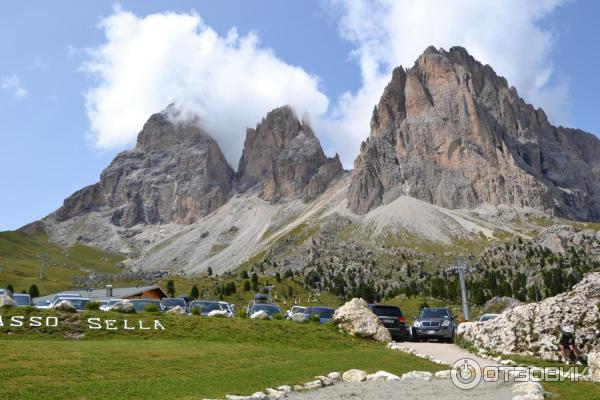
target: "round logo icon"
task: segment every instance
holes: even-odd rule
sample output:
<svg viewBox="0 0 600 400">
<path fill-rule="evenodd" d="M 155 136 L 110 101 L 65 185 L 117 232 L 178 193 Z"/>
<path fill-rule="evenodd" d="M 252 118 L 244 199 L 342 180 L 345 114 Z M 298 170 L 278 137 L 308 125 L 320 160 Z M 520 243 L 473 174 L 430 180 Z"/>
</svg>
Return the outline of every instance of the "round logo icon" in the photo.
<svg viewBox="0 0 600 400">
<path fill-rule="evenodd" d="M 451 382 L 457 387 L 464 390 L 469 390 L 475 388 L 480 382 L 482 378 L 482 371 L 480 366 L 476 361 L 469 358 L 463 358 L 456 361 L 451 367 Z"/>
</svg>

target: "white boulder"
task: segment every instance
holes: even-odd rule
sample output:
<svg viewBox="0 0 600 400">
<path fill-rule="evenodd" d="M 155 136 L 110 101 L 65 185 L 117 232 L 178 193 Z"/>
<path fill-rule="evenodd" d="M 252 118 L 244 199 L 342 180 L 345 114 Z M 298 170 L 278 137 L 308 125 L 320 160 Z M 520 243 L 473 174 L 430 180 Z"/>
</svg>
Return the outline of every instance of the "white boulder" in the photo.
<svg viewBox="0 0 600 400">
<path fill-rule="evenodd" d="M 327 375 L 327 376 L 333 383 L 337 383 L 342 381 L 342 374 L 339 372 L 332 372 Z"/>
<path fill-rule="evenodd" d="M 76 310 L 72 303 L 67 300 L 62 300 L 54 306 L 54 308 L 60 311 L 69 312 L 75 312 Z"/>
<path fill-rule="evenodd" d="M 302 387 L 303 389 L 304 390 L 311 390 L 318 389 L 322 387 L 323 387 L 323 382 L 322 384 L 321 380 L 316 380 L 305 383 Z"/>
<path fill-rule="evenodd" d="M 314 378 L 321 380 L 323 386 L 331 386 L 334 384 L 332 380 L 325 376 L 317 376 Z"/>
<path fill-rule="evenodd" d="M 271 400 L 278 400 L 283 399 L 287 397 L 287 393 L 283 391 L 281 391 L 277 389 L 271 388 L 267 388 L 265 391 L 268 399 Z"/>
<path fill-rule="evenodd" d="M 251 315 L 250 318 L 253 319 L 259 319 L 266 320 L 270 319 L 269 315 L 264 311 L 263 310 L 259 310 Z"/>
<path fill-rule="evenodd" d="M 126 300 L 123 301 L 116 304 L 112 307 L 111 311 L 113 311 L 125 313 L 133 313 L 135 310 L 133 305 L 130 301 Z"/>
<path fill-rule="evenodd" d="M 402 375 L 401 380 L 404 381 L 430 381 L 433 379 L 433 375 L 431 372 L 423 371 L 412 371 Z"/>
<path fill-rule="evenodd" d="M 439 371 L 434 374 L 434 378 L 440 380 L 449 379 L 453 376 L 451 375 L 456 375 L 456 370 L 441 370 L 443 371 Z"/>
<path fill-rule="evenodd" d="M 183 315 L 187 314 L 186 309 L 180 306 L 176 306 L 166 311 L 167 314 L 179 315 Z"/>
<path fill-rule="evenodd" d="M 396 380 L 400 380 L 401 378 L 393 374 L 389 373 L 385 371 L 377 371 L 376 373 L 367 375 L 367 381 L 383 381 Z"/>
<path fill-rule="evenodd" d="M 290 315 L 290 320 L 297 322 L 304 322 L 308 321 L 308 317 L 306 314 L 302 313 L 295 313 Z"/>
<path fill-rule="evenodd" d="M 342 374 L 342 381 L 345 382 L 362 382 L 366 380 L 367 378 L 367 373 L 364 371 L 356 369 L 352 369 L 347 371 Z"/>
<path fill-rule="evenodd" d="M 229 314 L 228 313 L 227 311 L 223 310 L 212 310 L 214 311 L 210 311 L 207 315 L 209 317 L 223 318 L 227 318 Z"/>
<path fill-rule="evenodd" d="M 342 329 L 353 336 L 368 338 L 383 342 L 391 342 L 392 338 L 390 333 L 383 325 L 377 316 L 370 310 L 366 301 L 358 298 L 354 298 L 336 310 L 333 317 L 333 321 Z"/>
<path fill-rule="evenodd" d="M 16 305 L 15 301 L 11 297 L 6 294 L 2 294 L 1 296 L 0 294 L 0 307 L 9 307 L 14 306 Z"/>
</svg>

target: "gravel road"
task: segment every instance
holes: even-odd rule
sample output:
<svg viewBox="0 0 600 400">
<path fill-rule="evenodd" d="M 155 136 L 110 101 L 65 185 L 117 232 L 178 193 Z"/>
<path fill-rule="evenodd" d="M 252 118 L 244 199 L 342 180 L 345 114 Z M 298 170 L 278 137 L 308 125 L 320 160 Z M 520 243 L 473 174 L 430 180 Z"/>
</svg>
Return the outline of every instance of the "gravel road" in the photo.
<svg viewBox="0 0 600 400">
<path fill-rule="evenodd" d="M 515 394 L 513 392 L 513 384 L 504 382 L 488 383 L 481 382 L 477 387 L 471 390 L 463 390 L 454 386 L 450 380 L 433 380 L 428 382 L 418 381 L 395 381 L 377 382 L 345 383 L 339 384 L 311 392 L 299 393 L 293 393 L 288 396 L 289 400 L 335 400 L 342 399 L 365 400 L 397 399 L 408 400 L 458 400 L 467 399 L 490 400 L 511 400 Z M 453 344 L 433 343 L 429 342 L 421 343 L 402 343 L 403 347 L 412 348 L 419 353 L 429 355 L 446 363 L 451 364 L 462 358 L 469 358 L 478 362 L 481 366 L 498 365 L 492 361 L 480 358 Z"/>
<path fill-rule="evenodd" d="M 477 356 L 454 344 L 450 344 L 433 342 L 406 342 L 400 343 L 402 347 L 411 348 L 417 352 L 423 354 L 427 354 L 450 365 L 462 358 L 469 358 L 476 361 L 481 366 L 497 366 L 498 364 L 491 360 L 484 359 Z"/>
<path fill-rule="evenodd" d="M 339 384 L 314 391 L 302 393 L 292 393 L 288 395 L 288 400 L 336 400 L 340 399 L 369 400 L 397 399 L 408 400 L 461 400 L 465 399 L 492 400 L 511 400 L 514 395 L 512 391 L 512 384 L 506 383 L 482 383 L 472 390 L 462 390 L 454 386 L 450 380 L 433 380 L 428 382 L 418 381 L 409 381 L 405 382 L 399 381 L 348 383 Z"/>
</svg>

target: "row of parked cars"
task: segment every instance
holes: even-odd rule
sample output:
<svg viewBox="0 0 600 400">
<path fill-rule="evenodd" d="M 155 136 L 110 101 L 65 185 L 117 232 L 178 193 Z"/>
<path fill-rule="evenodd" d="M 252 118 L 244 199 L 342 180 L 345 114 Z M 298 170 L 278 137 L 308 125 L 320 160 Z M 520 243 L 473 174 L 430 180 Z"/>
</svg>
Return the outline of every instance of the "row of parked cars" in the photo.
<svg viewBox="0 0 600 400">
<path fill-rule="evenodd" d="M 452 342 L 455 336 L 457 324 L 456 318 L 449 308 L 423 308 L 414 319 L 412 324 L 409 324 L 399 307 L 389 305 L 369 304 L 370 309 L 390 332 L 393 339 L 398 341 L 409 340 L 423 340 L 436 339 L 441 341 Z M 184 297 L 177 298 L 165 298 L 161 300 L 149 299 L 106 299 L 99 301 L 101 311 L 110 311 L 125 301 L 131 302 L 136 312 L 151 310 L 165 312 L 178 306 L 188 314 L 198 314 L 206 317 L 213 312 L 217 312 L 227 317 L 233 317 L 236 312 L 234 304 L 216 300 L 194 300 Z M 322 323 L 326 323 L 332 319 L 335 312 L 334 308 L 322 306 L 293 306 L 284 313 L 278 305 L 268 301 L 265 295 L 257 294 L 245 309 L 245 316 L 250 317 L 262 311 L 271 319 L 276 318 L 279 314 L 283 318 L 289 319 L 295 314 L 304 314 L 307 320 L 318 320 Z M 39 308 L 55 308 L 62 300 L 67 300 L 79 311 L 84 311 L 91 300 L 76 293 L 61 293 L 35 306 Z M 31 297 L 27 294 L 11 294 L 18 306 L 32 306 Z M 485 314 L 481 316 L 480 321 L 496 318 L 498 314 Z"/>
</svg>

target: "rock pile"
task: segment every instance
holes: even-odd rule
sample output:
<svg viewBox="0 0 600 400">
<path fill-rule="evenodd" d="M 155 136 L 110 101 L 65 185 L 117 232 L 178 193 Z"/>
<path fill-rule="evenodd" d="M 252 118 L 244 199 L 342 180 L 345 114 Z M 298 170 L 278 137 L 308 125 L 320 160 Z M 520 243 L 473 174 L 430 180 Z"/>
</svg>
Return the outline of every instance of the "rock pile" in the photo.
<svg viewBox="0 0 600 400">
<path fill-rule="evenodd" d="M 358 298 L 354 298 L 337 309 L 333 317 L 333 321 L 340 328 L 353 336 L 367 338 L 371 338 L 377 341 L 384 342 L 391 342 L 392 338 L 388 330 L 383 325 L 377 316 L 370 310 L 366 301 Z"/>
<path fill-rule="evenodd" d="M 537 356 L 549 360 L 560 360 L 558 345 L 562 325 L 573 325 L 575 329 L 577 346 L 585 353 L 600 351 L 600 273 L 592 273 L 585 276 L 583 280 L 570 291 L 546 299 L 540 302 L 515 307 L 493 320 L 482 322 L 468 322 L 459 325 L 457 334 L 479 348 L 502 354 L 521 353 Z"/>
</svg>

